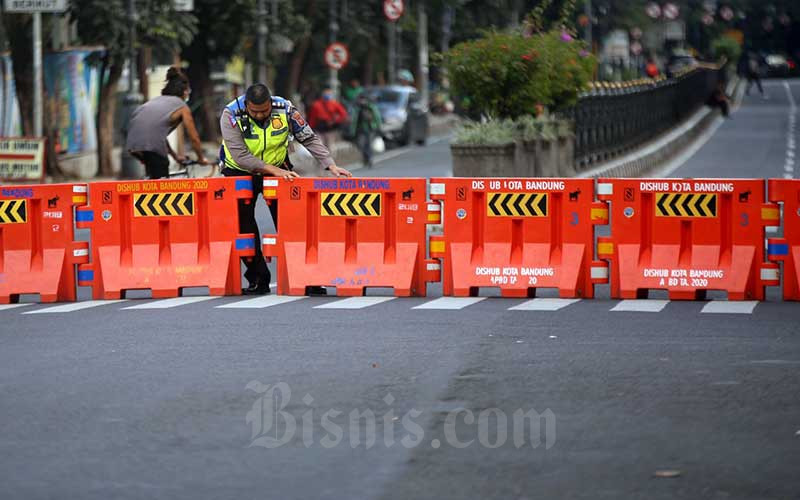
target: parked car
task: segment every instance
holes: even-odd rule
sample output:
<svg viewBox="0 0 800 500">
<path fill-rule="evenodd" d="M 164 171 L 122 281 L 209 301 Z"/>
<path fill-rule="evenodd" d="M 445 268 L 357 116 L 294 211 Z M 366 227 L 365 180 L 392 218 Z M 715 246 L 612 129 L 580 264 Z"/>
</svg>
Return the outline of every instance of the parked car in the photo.
<svg viewBox="0 0 800 500">
<path fill-rule="evenodd" d="M 766 69 L 766 76 L 771 77 L 784 77 L 795 73 L 796 67 L 795 63 L 785 55 L 776 53 L 766 55 L 765 59 Z"/>
<path fill-rule="evenodd" d="M 381 114 L 382 122 L 381 131 L 384 139 L 403 145 L 413 142 L 421 145 L 425 143 L 429 130 L 428 111 L 421 101 L 419 94 L 415 88 L 407 86 L 392 85 L 371 87 L 365 90 L 375 102 Z"/>
<path fill-rule="evenodd" d="M 684 70 L 696 67 L 698 64 L 697 60 L 691 55 L 686 53 L 676 53 L 669 57 L 666 68 L 667 76 L 671 77 L 676 74 Z"/>
</svg>

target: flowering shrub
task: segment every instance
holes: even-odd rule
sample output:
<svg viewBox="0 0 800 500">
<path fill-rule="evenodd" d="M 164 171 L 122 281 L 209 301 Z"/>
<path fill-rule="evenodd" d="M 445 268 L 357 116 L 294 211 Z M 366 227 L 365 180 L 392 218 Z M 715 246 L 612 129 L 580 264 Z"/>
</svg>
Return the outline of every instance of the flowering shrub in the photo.
<svg viewBox="0 0 800 500">
<path fill-rule="evenodd" d="M 576 103 L 578 91 L 585 87 L 591 78 L 595 63 L 593 56 L 587 52 L 583 44 L 573 39 L 569 33 L 557 30 L 527 36 L 514 32 L 490 32 L 479 39 L 458 44 L 442 56 L 448 72 L 454 94 L 462 99 L 463 104 L 471 114 L 486 116 L 490 118 L 513 118 L 526 115 L 541 115 L 545 107 L 554 111 Z"/>
</svg>

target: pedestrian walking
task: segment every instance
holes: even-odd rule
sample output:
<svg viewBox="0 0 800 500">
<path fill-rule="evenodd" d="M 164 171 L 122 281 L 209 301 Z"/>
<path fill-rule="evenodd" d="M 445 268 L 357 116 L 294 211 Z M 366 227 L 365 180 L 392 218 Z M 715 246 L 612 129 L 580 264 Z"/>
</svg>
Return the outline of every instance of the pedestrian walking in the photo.
<svg viewBox="0 0 800 500">
<path fill-rule="evenodd" d="M 760 94 L 765 100 L 767 97 L 764 92 L 760 76 L 760 66 L 758 58 L 755 52 L 749 51 L 747 55 L 745 71 L 745 75 L 747 80 L 745 94 L 749 96 L 752 87 L 754 83 L 756 84 Z"/>
<path fill-rule="evenodd" d="M 362 155 L 363 164 L 368 167 L 372 167 L 373 144 L 373 140 L 377 138 L 381 127 L 381 118 L 380 113 L 377 107 L 366 93 L 361 93 L 357 98 L 356 108 L 354 112 L 355 117 L 351 120 L 350 136 L 354 137 L 356 144 Z"/>
<path fill-rule="evenodd" d="M 312 103 L 308 113 L 308 117 L 311 128 L 321 135 L 323 143 L 328 147 L 332 144 L 336 130 L 348 120 L 348 113 L 344 107 L 334 96 L 331 88 L 327 87 L 323 89 L 319 98 Z"/>
</svg>

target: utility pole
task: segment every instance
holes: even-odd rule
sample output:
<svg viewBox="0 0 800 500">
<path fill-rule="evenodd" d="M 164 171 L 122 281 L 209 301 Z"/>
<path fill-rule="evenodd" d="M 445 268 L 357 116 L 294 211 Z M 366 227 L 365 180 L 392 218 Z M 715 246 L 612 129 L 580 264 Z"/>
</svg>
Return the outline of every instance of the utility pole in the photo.
<svg viewBox="0 0 800 500">
<path fill-rule="evenodd" d="M 328 15 L 329 19 L 329 40 L 328 38 L 329 45 L 337 41 L 337 38 L 339 27 L 337 19 L 337 4 L 336 0 L 329 0 L 329 11 Z M 338 70 L 331 68 L 329 70 L 328 86 L 332 89 L 334 96 L 339 97 L 339 87 Z"/>
<path fill-rule="evenodd" d="M 137 67 L 136 48 L 136 24 L 138 20 L 135 4 L 135 0 L 128 0 L 127 5 L 127 10 L 129 26 L 128 39 L 128 88 L 127 93 L 123 100 L 122 127 L 122 134 L 124 138 L 127 134 L 128 126 L 134 110 L 141 104 L 143 100 L 142 96 L 135 87 L 135 68 Z M 142 178 L 144 175 L 143 167 L 140 162 L 131 156 L 124 147 L 121 150 L 121 173 L 123 178 Z"/>
<path fill-rule="evenodd" d="M 258 82 L 266 84 L 268 76 L 267 73 L 267 40 L 268 32 L 266 4 L 266 0 L 258 0 L 258 5 L 257 14 L 258 18 L 257 37 L 257 78 Z"/>
<path fill-rule="evenodd" d="M 419 63 L 418 80 L 418 88 L 420 92 L 421 103 L 426 110 L 429 104 L 429 94 L 428 90 L 429 74 L 428 34 L 427 13 L 425 7 L 425 2 L 421 1 L 417 3 L 418 11 L 418 59 Z"/>
<path fill-rule="evenodd" d="M 32 13 L 33 19 L 33 56 L 34 90 L 33 94 L 34 130 L 34 137 L 41 137 L 43 134 L 43 124 L 42 115 L 43 109 L 42 102 L 43 98 L 42 93 L 42 53 L 41 12 L 36 11 Z"/>
<path fill-rule="evenodd" d="M 395 22 L 387 21 L 386 28 L 387 26 L 387 40 L 388 42 L 387 47 L 388 51 L 387 78 L 388 79 L 387 84 L 394 84 L 396 81 L 396 35 Z"/>
</svg>

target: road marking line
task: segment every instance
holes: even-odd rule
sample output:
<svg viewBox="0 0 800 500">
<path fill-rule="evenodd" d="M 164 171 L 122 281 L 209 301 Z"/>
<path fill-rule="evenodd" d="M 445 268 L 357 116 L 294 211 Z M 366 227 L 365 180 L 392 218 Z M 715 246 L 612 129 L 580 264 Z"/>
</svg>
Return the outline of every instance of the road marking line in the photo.
<svg viewBox="0 0 800 500">
<path fill-rule="evenodd" d="M 737 301 L 715 300 L 706 304 L 701 311 L 701 313 L 730 314 L 752 314 L 754 309 L 758 303 L 757 301 Z"/>
<path fill-rule="evenodd" d="M 507 310 L 532 311 L 554 311 L 559 310 L 572 304 L 580 301 L 582 299 L 540 298 L 536 298 L 522 303 L 516 306 L 510 308 Z"/>
<path fill-rule="evenodd" d="M 268 295 L 270 296 L 265 296 L 248 299 L 216 306 L 215 308 L 232 309 L 265 308 L 283 304 L 307 298 L 306 296 L 278 296 Z"/>
<path fill-rule="evenodd" d="M 669 302 L 668 300 L 652 299 L 645 299 L 641 300 L 623 300 L 609 311 L 616 312 L 659 312 L 663 310 Z"/>
<path fill-rule="evenodd" d="M 125 302 L 125 299 L 118 299 L 116 300 L 94 300 L 72 303 L 25 312 L 21 314 L 63 313 L 64 312 L 72 312 L 116 303 Z"/>
<path fill-rule="evenodd" d="M 783 80 L 783 84 L 787 93 L 790 105 L 791 108 L 795 108 L 796 104 L 788 82 L 789 81 Z"/>
<path fill-rule="evenodd" d="M 414 307 L 412 309 L 450 310 L 459 310 L 481 301 L 487 297 L 441 297 Z"/>
<path fill-rule="evenodd" d="M 395 299 L 395 297 L 351 297 L 349 298 L 330 302 L 314 307 L 316 309 L 361 309 Z"/>
<path fill-rule="evenodd" d="M 32 305 L 31 303 L 15 303 L 13 304 L 4 304 L 0 305 L 0 311 L 17 308 Z"/>
<path fill-rule="evenodd" d="M 196 296 L 192 297 L 178 297 L 159 300 L 122 308 L 124 310 L 160 309 L 164 309 L 182 306 L 183 305 L 191 304 L 219 298 L 218 296 Z"/>
</svg>

